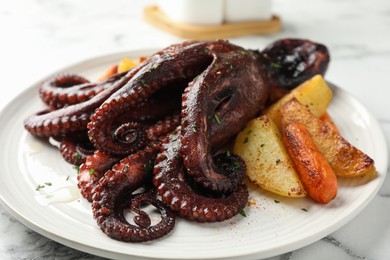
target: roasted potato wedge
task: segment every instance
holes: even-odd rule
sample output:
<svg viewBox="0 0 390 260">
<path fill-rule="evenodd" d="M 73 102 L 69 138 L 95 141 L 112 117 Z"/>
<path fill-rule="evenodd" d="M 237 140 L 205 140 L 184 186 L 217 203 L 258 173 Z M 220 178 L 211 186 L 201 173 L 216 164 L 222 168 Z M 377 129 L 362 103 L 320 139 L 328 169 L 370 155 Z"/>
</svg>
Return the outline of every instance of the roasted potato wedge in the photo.
<svg viewBox="0 0 390 260">
<path fill-rule="evenodd" d="M 118 65 L 113 65 L 108 68 L 107 69 L 98 79 L 97 81 L 102 81 L 116 74 L 117 72 L 118 74 Z"/>
<path fill-rule="evenodd" d="M 321 75 L 317 75 L 306 81 L 294 89 L 289 93 L 268 108 L 265 112 L 269 117 L 278 127 L 281 132 L 280 110 L 281 106 L 293 98 L 295 98 L 302 104 L 308 108 L 312 113 L 318 117 L 322 116 L 326 111 L 331 101 L 333 96 L 333 92 L 328 86 Z"/>
<path fill-rule="evenodd" d="M 330 164 L 317 148 L 312 139 L 310 134 L 303 124 L 294 122 L 287 125 L 283 130 L 283 139 L 286 149 L 305 188 L 309 196 L 316 201 L 323 204 L 327 204 L 337 196 L 337 178 Z"/>
<path fill-rule="evenodd" d="M 282 105 L 280 110 L 282 126 L 285 127 L 290 123 L 297 122 L 304 125 L 311 135 L 315 144 L 331 165 L 336 175 L 342 177 L 349 177 L 364 176 L 368 175 L 372 176 L 376 174 L 374 162 L 370 157 L 351 144 L 328 124 L 323 122 L 306 107 L 295 98 Z"/>
<path fill-rule="evenodd" d="M 306 193 L 300 180 L 286 151 L 280 134 L 274 123 L 265 115 L 258 118 L 251 120 L 243 131 L 239 133 L 235 140 L 234 145 L 233 152 L 243 158 L 246 164 L 247 175 L 251 182 L 252 182 L 261 188 L 280 195 L 290 197 L 305 197 Z"/>
<path fill-rule="evenodd" d="M 138 62 L 137 62 L 132 59 L 128 57 L 124 57 L 126 58 L 121 59 L 119 63 L 118 64 L 118 73 L 126 71 L 138 65 Z"/>
</svg>

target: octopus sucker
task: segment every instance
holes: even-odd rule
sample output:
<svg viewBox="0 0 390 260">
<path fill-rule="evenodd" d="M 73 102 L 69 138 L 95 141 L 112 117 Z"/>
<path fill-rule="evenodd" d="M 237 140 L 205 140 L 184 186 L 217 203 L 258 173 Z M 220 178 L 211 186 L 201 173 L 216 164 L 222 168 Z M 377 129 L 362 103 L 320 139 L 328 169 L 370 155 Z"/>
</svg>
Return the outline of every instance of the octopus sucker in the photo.
<svg viewBox="0 0 390 260">
<path fill-rule="evenodd" d="M 81 76 L 70 74 L 56 75 L 42 83 L 38 93 L 48 108 L 25 119 L 24 128 L 32 134 L 46 140 L 52 138 L 60 143 L 59 148 L 66 161 L 79 167 L 78 186 L 83 197 L 91 202 L 92 214 L 101 230 L 113 239 L 129 242 L 142 242 L 158 239 L 169 234 L 175 226 L 175 217 L 203 223 L 223 221 L 234 217 L 244 209 L 248 201 L 248 189 L 243 183 L 246 169 L 244 161 L 227 149 L 229 143 L 236 134 L 244 128 L 248 121 L 260 114 L 264 108 L 301 83 L 316 74 L 325 75 L 330 58 L 327 48 L 323 45 L 304 39 L 283 39 L 272 43 L 262 50 L 248 50 L 224 40 L 208 41 L 188 41 L 170 46 L 155 53 L 127 72 L 119 73 L 100 81 L 92 82 Z M 145 206 L 154 207 L 160 216 L 158 221 L 152 219 Z M 135 216 L 130 220 L 127 209 Z"/>
<path fill-rule="evenodd" d="M 87 125 L 90 119 L 90 115 L 110 96 L 122 87 L 144 64 L 141 64 L 131 70 L 124 76 L 117 81 L 108 88 L 89 99 L 83 102 L 71 105 L 55 110 L 46 109 L 30 116 L 24 120 L 24 126 L 27 131 L 36 136 L 45 137 L 64 135 L 70 133 L 82 131 L 87 129 Z"/>
<path fill-rule="evenodd" d="M 63 137 L 60 143 L 59 149 L 61 154 L 65 160 L 69 163 L 73 165 L 78 166 L 85 162 L 86 158 L 94 153 L 95 149 L 90 142 L 85 134 L 86 133 L 82 133 L 76 134 L 68 136 Z"/>
<path fill-rule="evenodd" d="M 141 242 L 156 239 L 166 235 L 173 229 L 175 222 L 174 214 L 170 211 L 168 207 L 156 198 L 156 196 L 143 194 L 137 195 L 133 198 L 131 194 L 148 183 L 148 171 L 150 171 L 146 166 L 150 160 L 154 160 L 156 148 L 150 147 L 123 159 L 108 172 L 107 172 L 94 189 L 96 194 L 92 197 L 92 204 L 93 214 L 103 232 L 115 239 L 130 242 Z M 161 213 L 161 219 L 156 225 L 150 225 L 149 217 L 144 212 L 140 211 L 140 206 L 143 202 L 154 206 Z M 129 223 L 125 218 L 123 214 L 128 201 L 131 201 L 131 207 L 138 215 L 134 220 L 134 224 Z M 151 176 L 149 172 L 149 180 Z"/>
<path fill-rule="evenodd" d="M 43 102 L 54 109 L 59 109 L 66 106 L 83 102 L 91 98 L 99 93 L 104 90 L 108 88 L 126 74 L 126 72 L 122 72 L 114 75 L 105 80 L 98 82 L 92 83 L 87 79 L 78 75 L 68 74 L 63 74 L 57 75 L 46 81 L 40 86 L 39 91 L 40 96 Z"/>
<path fill-rule="evenodd" d="M 231 193 L 220 194 L 214 197 L 202 195 L 195 192 L 186 181 L 184 165 L 178 149 L 181 145 L 179 135 L 177 129 L 176 134 L 172 134 L 167 142 L 162 145 L 162 151 L 157 157 L 154 169 L 154 177 L 153 182 L 162 198 L 162 201 L 168 205 L 178 216 L 194 221 L 201 222 L 211 222 L 222 221 L 232 217 L 245 207 L 248 199 L 248 191 L 245 185 L 241 184 Z M 240 169 L 244 171 L 245 169 Z"/>
</svg>

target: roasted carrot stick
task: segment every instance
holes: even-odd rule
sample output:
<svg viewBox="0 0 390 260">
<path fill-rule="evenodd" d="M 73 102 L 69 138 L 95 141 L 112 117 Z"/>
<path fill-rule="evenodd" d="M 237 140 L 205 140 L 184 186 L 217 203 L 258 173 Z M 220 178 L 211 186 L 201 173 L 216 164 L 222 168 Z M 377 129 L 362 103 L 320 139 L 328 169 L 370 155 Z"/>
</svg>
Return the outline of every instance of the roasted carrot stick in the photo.
<svg viewBox="0 0 390 260">
<path fill-rule="evenodd" d="M 337 178 L 333 170 L 328 162 L 320 152 L 314 143 L 309 132 L 302 124 L 293 122 L 287 125 L 283 132 L 283 139 L 284 143 L 299 176 L 309 196 L 314 200 L 320 203 L 325 204 L 329 202 L 335 198 L 337 193 Z"/>
<path fill-rule="evenodd" d="M 335 133 L 340 134 L 340 132 L 333 120 L 328 113 L 329 112 L 325 112 L 320 118 L 320 120 L 334 131 Z"/>
</svg>

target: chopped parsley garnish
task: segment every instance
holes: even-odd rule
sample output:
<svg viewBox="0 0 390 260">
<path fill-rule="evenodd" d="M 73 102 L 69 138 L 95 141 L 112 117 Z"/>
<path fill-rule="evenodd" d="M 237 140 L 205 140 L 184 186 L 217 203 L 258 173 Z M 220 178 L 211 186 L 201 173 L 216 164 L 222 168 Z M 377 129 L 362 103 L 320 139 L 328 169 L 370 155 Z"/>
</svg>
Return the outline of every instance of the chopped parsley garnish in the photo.
<svg viewBox="0 0 390 260">
<path fill-rule="evenodd" d="M 273 63 L 275 62 L 271 63 L 271 67 L 277 69 L 279 69 L 283 66 L 277 63 Z"/>
<path fill-rule="evenodd" d="M 80 167 L 76 165 L 72 167 L 76 170 L 77 173 L 81 172 L 80 171 Z"/>
<path fill-rule="evenodd" d="M 239 214 L 243 216 L 244 217 L 246 217 L 246 213 L 245 213 L 244 209 L 240 209 L 239 212 Z"/>
<path fill-rule="evenodd" d="M 95 171 L 94 167 L 93 169 L 92 167 L 89 171 L 90 176 L 96 176 Z"/>
<path fill-rule="evenodd" d="M 222 125 L 222 121 L 221 120 L 217 114 L 214 114 L 214 117 L 218 125 Z"/>
<path fill-rule="evenodd" d="M 34 190 L 39 191 L 41 189 L 45 187 L 45 185 L 37 185 L 36 189 Z"/>
<path fill-rule="evenodd" d="M 245 138 L 243 143 L 247 143 L 249 140 L 247 137 Z"/>
<path fill-rule="evenodd" d="M 82 158 L 80 154 L 76 152 L 75 151 L 74 156 L 78 162 L 79 161 L 82 159 Z"/>
</svg>

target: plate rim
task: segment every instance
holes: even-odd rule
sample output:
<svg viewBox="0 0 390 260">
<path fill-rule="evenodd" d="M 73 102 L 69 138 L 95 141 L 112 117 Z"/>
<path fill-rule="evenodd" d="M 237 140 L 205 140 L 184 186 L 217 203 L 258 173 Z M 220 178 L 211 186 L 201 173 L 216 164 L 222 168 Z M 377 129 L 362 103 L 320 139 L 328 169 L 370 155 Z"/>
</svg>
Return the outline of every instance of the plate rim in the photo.
<svg viewBox="0 0 390 260">
<path fill-rule="evenodd" d="M 42 235 L 57 242 L 77 250 L 80 250 L 95 255 L 111 258 L 128 258 L 129 256 L 141 259 L 167 259 L 165 258 L 128 254 L 123 254 L 120 252 L 115 252 L 109 251 L 81 243 L 51 232 L 40 225 L 27 219 L 11 203 L 5 199 L 2 191 L 0 189 L 0 204 L 14 217 L 20 222 L 29 228 Z M 7 111 L 20 99 L 28 93 L 34 91 L 38 84 L 49 77 L 62 72 L 70 70 L 75 67 L 82 67 L 86 65 L 97 61 L 102 62 L 106 60 L 111 60 L 117 57 L 143 55 L 147 53 L 153 53 L 156 49 L 139 49 L 133 50 L 109 53 L 104 55 L 88 58 L 64 67 L 53 72 L 27 87 L 7 103 L 0 112 L 0 119 L 6 116 Z M 330 229 L 325 229 L 321 232 L 310 235 L 309 242 L 307 237 L 295 241 L 284 248 L 279 254 L 288 252 L 315 242 L 320 238 L 337 230 L 346 224 L 358 215 L 372 200 L 375 197 L 383 183 L 387 172 L 379 172 L 383 176 L 376 188 L 358 209 L 353 211 L 353 213 L 349 213 L 347 217 L 340 221 Z M 364 105 L 350 93 L 334 84 L 330 84 L 336 89 L 350 98 L 364 110 L 369 115 L 372 122 L 380 133 L 379 139 L 384 140 L 383 151 L 385 157 L 384 162 L 387 169 L 388 163 L 388 148 L 386 144 L 386 139 L 378 121 Z M 235 256 L 208 258 L 206 259 L 232 259 L 238 257 L 243 260 L 246 257 L 255 257 L 258 251 L 254 250 L 245 254 L 238 254 Z M 261 257 L 267 257 L 274 256 L 275 248 L 267 249 L 266 254 L 262 253 Z M 193 258 L 196 259 L 204 259 L 202 258 Z"/>
</svg>

